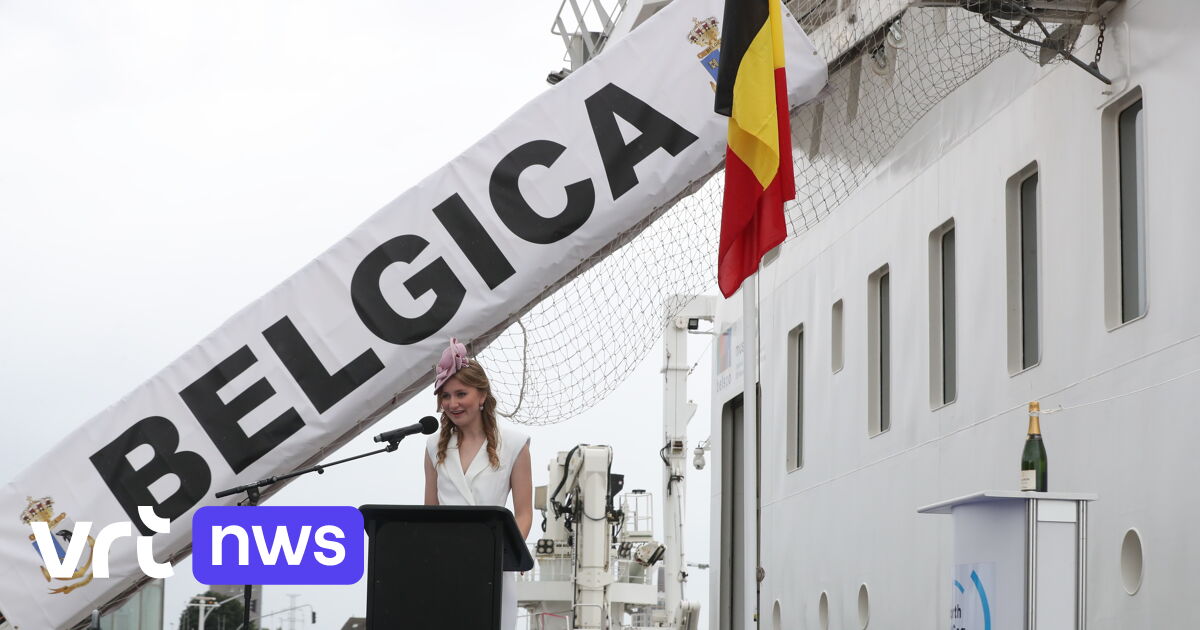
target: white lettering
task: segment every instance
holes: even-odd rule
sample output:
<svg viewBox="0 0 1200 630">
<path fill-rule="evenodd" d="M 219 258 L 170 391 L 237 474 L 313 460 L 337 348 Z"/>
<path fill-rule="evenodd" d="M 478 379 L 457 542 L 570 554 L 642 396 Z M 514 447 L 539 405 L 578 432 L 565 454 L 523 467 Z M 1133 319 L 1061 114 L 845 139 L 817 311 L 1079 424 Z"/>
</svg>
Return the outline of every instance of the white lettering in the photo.
<svg viewBox="0 0 1200 630">
<path fill-rule="evenodd" d="M 163 579 L 173 576 L 173 568 L 170 563 L 157 563 L 153 556 L 153 538 L 148 536 L 139 536 L 136 541 L 138 565 L 144 574 L 152 578 Z M 139 517 L 148 528 L 157 533 L 170 533 L 170 520 L 158 517 L 151 506 L 138 506 Z"/>
<path fill-rule="evenodd" d="M 345 539 L 345 534 L 341 529 L 332 525 L 326 525 L 319 528 L 316 533 L 315 542 L 317 546 L 332 552 L 332 554 L 328 554 L 321 552 L 314 552 L 315 558 L 322 564 L 326 566 L 334 566 L 339 564 L 345 559 L 345 547 L 340 543 L 328 541 L 326 538 L 327 535 L 340 539 Z"/>
<path fill-rule="evenodd" d="M 281 550 L 286 557 L 287 565 L 296 566 L 300 564 L 312 529 L 310 525 L 302 525 L 299 542 L 294 548 L 287 527 L 283 525 L 277 526 L 274 538 L 272 540 L 269 550 L 261 526 L 256 525 L 252 527 L 259 554 L 266 566 L 274 566 Z"/>
<path fill-rule="evenodd" d="M 109 558 L 111 547 L 117 539 L 132 536 L 132 524 L 128 521 L 113 523 L 102 528 L 94 540 L 89 537 L 92 525 L 91 521 L 81 521 L 76 524 L 74 531 L 60 530 L 59 535 L 68 543 L 61 560 L 57 552 L 59 546 L 46 521 L 30 522 L 37 546 L 48 574 L 54 579 L 73 579 L 83 577 L 82 573 L 75 575 L 83 553 L 90 543 L 92 547 L 90 561 L 93 578 L 110 578 Z M 138 563 L 144 574 L 153 578 L 164 578 L 173 576 L 173 567 L 168 563 L 157 563 L 153 557 L 152 536 L 137 536 L 136 544 Z M 169 533 L 169 520 L 158 517 L 150 506 L 138 506 L 139 517 L 150 529 L 158 533 Z"/>
<path fill-rule="evenodd" d="M 93 551 L 93 575 L 97 578 L 109 578 L 109 553 L 112 543 L 120 538 L 131 536 L 132 527 L 129 521 L 110 524 L 101 529 L 96 539 Z"/>
<path fill-rule="evenodd" d="M 234 525 L 224 527 L 216 526 L 211 527 L 212 532 L 211 545 L 213 566 L 221 566 L 223 562 L 222 542 L 225 536 L 232 535 L 237 539 L 238 551 L 238 566 L 245 566 L 249 565 L 249 544 L 247 532 L 240 526 Z"/>
<path fill-rule="evenodd" d="M 51 577 L 57 579 L 67 579 L 71 578 L 87 544 L 88 536 L 92 522 L 82 521 L 76 524 L 75 534 L 69 540 L 65 554 L 61 561 L 56 551 L 57 545 L 49 529 L 49 523 L 42 521 L 35 521 L 30 523 L 35 537 L 37 548 L 42 557 L 43 563 Z"/>
</svg>

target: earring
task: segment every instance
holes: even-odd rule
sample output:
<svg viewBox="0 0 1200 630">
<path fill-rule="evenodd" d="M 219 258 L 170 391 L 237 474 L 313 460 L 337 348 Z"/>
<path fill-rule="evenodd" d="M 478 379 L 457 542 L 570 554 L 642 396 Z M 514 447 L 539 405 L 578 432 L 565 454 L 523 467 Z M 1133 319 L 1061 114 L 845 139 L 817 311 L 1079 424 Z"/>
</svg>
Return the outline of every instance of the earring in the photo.
<svg viewBox="0 0 1200 630">
<path fill-rule="evenodd" d="M 484 405 L 481 405 L 479 409 L 482 411 L 483 409 L 484 411 Z"/>
</svg>

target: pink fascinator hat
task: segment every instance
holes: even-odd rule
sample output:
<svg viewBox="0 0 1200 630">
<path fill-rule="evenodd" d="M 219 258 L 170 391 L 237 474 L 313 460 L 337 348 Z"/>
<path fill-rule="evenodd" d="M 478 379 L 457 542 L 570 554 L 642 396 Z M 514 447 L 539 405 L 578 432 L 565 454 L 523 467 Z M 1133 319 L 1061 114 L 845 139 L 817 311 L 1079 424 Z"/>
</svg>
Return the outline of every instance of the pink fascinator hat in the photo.
<svg viewBox="0 0 1200 630">
<path fill-rule="evenodd" d="M 458 342 L 456 338 L 451 338 L 449 347 L 444 350 L 437 364 L 436 369 L 435 391 L 439 390 L 451 376 L 470 363 L 465 345 Z"/>
</svg>

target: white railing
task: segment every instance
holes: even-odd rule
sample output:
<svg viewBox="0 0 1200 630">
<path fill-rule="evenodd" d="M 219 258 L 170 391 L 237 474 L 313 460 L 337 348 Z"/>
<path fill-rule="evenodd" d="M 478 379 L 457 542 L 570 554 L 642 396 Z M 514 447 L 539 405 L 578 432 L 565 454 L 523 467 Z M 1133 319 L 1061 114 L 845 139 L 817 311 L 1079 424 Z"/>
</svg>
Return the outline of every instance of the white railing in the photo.
<svg viewBox="0 0 1200 630">
<path fill-rule="evenodd" d="M 573 558 L 568 554 L 556 554 L 551 556 L 536 556 L 535 567 L 531 570 L 518 574 L 517 580 L 524 582 L 571 582 L 574 576 Z M 617 558 L 611 565 L 612 578 L 616 582 L 635 584 L 653 584 L 654 567 L 644 568 L 635 561 Z M 529 544 L 531 554 L 535 553 L 534 544 Z"/>
<path fill-rule="evenodd" d="M 568 554 L 557 554 L 550 556 L 535 556 L 535 567 L 518 575 L 517 580 L 527 582 L 568 582 L 573 580 L 573 558 Z M 534 554 L 534 550 L 530 544 L 530 553 Z"/>
<path fill-rule="evenodd" d="M 654 567 L 647 568 L 642 566 L 635 561 L 619 559 L 614 563 L 613 570 L 613 577 L 615 581 L 623 583 L 638 584 L 653 584 L 653 579 Z M 640 573 L 637 569 L 641 569 Z"/>
<path fill-rule="evenodd" d="M 552 34 L 558 35 L 562 38 L 567 51 L 563 59 L 570 62 L 570 71 L 578 68 L 601 52 L 625 6 L 627 0 L 587 0 L 582 4 L 577 0 L 563 0 L 551 29 Z"/>
<path fill-rule="evenodd" d="M 631 538 L 650 537 L 653 531 L 653 494 L 642 491 L 633 491 L 622 494 L 621 508 L 625 516 L 621 532 L 623 536 Z"/>
</svg>

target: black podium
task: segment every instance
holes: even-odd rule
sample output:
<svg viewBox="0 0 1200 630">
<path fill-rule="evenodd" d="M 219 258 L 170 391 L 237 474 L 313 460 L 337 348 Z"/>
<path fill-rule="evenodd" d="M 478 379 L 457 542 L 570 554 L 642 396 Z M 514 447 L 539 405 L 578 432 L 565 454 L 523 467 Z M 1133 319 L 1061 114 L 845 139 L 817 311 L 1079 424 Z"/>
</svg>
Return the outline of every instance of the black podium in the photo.
<svg viewBox="0 0 1200 630">
<path fill-rule="evenodd" d="M 496 630 L 500 627 L 502 590 L 501 571 L 525 571 L 533 568 L 534 563 L 511 513 L 506 508 L 493 506 L 406 506 L 367 505 L 360 507 L 368 537 L 367 630 Z"/>
</svg>

